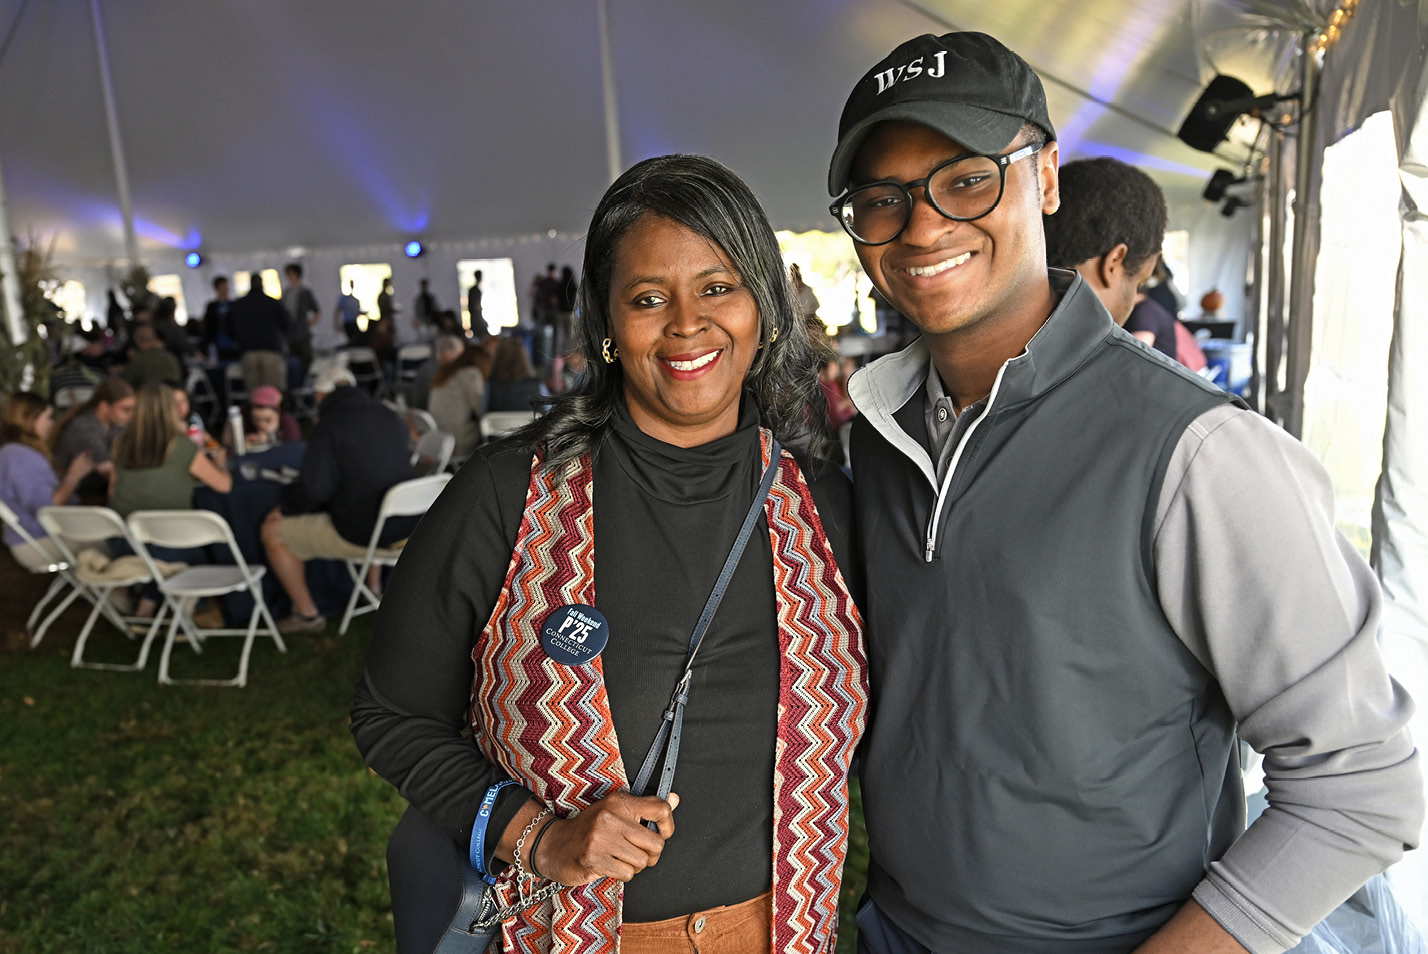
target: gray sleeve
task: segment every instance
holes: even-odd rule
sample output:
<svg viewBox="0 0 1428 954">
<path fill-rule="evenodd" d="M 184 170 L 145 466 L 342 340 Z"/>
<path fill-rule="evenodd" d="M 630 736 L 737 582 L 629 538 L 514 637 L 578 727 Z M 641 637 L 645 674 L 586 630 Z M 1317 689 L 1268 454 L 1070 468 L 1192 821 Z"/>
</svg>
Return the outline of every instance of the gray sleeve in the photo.
<svg viewBox="0 0 1428 954">
<path fill-rule="evenodd" d="M 1245 741 L 1264 756 L 1269 807 L 1209 870 L 1194 892 L 1194 899 L 1253 954 L 1277 954 L 1290 947 L 1358 887 L 1418 843 L 1424 810 L 1418 755 L 1406 729 L 1414 704 L 1387 672 L 1377 642 L 1382 600 L 1373 571 L 1334 527 L 1334 499 L 1328 475 L 1305 447 L 1258 414 L 1227 406 L 1205 413 L 1192 424 L 1173 453 L 1156 514 L 1154 549 L 1159 597 L 1167 618 L 1187 647 L 1217 678 Z"/>
</svg>

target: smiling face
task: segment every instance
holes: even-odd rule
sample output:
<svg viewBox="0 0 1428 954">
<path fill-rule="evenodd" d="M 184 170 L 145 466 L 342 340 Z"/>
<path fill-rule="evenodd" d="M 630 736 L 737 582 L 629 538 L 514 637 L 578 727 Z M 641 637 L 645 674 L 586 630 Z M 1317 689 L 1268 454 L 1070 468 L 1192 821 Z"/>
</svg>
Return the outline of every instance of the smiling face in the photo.
<svg viewBox="0 0 1428 954">
<path fill-rule="evenodd" d="M 1039 321 L 1046 317 L 1045 298 L 1049 295 L 1041 216 L 1057 209 L 1056 144 L 1052 141 L 1033 157 L 1008 166 L 1003 196 L 991 214 L 965 223 L 946 218 L 929 205 L 920 189 L 915 194 L 909 224 L 898 238 L 882 246 L 855 245 L 859 258 L 873 282 L 895 307 L 928 335 L 946 334 L 1022 317 Z M 908 182 L 924 177 L 939 164 L 969 152 L 965 148 L 924 125 L 890 120 L 879 125 L 862 145 L 853 169 L 853 185 L 882 180 Z M 1026 144 L 1020 136 L 1003 151 L 1012 152 Z"/>
<path fill-rule="evenodd" d="M 632 418 L 642 431 L 664 442 L 690 448 L 734 432 L 743 385 L 759 346 L 760 324 L 755 299 L 723 250 L 695 232 L 667 218 L 648 213 L 633 224 L 617 244 L 608 302 L 609 332 L 618 350 L 625 397 Z"/>
</svg>

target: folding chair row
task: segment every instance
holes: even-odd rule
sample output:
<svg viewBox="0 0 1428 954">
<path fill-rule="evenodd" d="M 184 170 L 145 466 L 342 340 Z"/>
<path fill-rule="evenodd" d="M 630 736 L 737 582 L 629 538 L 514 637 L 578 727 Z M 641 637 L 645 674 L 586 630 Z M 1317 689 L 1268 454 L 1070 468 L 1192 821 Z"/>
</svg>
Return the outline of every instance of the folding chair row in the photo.
<svg viewBox="0 0 1428 954">
<path fill-rule="evenodd" d="M 73 667 L 142 670 L 163 618 L 168 617 L 167 633 L 160 657 L 158 680 L 163 685 L 187 684 L 245 686 L 252 646 L 262 621 L 262 634 L 272 639 L 280 652 L 287 650 L 263 598 L 262 583 L 267 568 L 246 563 L 226 521 L 217 514 L 202 510 L 140 511 L 130 514 L 127 523 L 113 510 L 103 507 L 42 507 L 38 513 L 39 520 L 64 553 L 78 580 L 96 594 L 96 605 L 76 644 L 71 663 Z M 109 595 L 118 587 L 156 581 L 164 603 L 150 623 L 137 660 L 131 665 L 100 664 L 83 660 L 84 649 L 101 607 L 110 606 Z M 193 652 L 202 654 L 204 639 L 228 635 L 244 637 L 237 674 L 232 679 L 175 678 L 170 675 L 171 655 L 181 627 Z M 249 592 L 255 603 L 246 628 L 199 628 L 188 611 L 199 599 L 219 597 L 238 592 Z M 138 558 L 140 567 L 114 572 L 105 567 L 86 576 L 74 552 L 83 545 L 117 538 L 124 540 Z M 225 547 L 233 563 L 184 566 L 167 576 L 149 548 L 156 546 L 186 550 L 217 545 Z M 117 624 L 127 637 L 131 635 L 124 619 Z"/>
</svg>

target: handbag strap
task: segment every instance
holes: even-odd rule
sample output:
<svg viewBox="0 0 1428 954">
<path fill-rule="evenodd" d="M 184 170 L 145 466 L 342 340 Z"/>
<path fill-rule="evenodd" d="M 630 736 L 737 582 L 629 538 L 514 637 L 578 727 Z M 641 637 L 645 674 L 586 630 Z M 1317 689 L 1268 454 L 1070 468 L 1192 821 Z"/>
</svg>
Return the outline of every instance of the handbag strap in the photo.
<svg viewBox="0 0 1428 954">
<path fill-rule="evenodd" d="M 764 472 L 760 488 L 747 513 L 734 543 L 691 635 L 685 665 L 663 716 L 660 727 L 631 789 L 632 795 L 643 796 L 662 751 L 666 753 L 657 792 L 658 797 L 666 798 L 671 790 L 678 756 L 684 709 L 689 697 L 693 663 L 709 625 L 732 578 L 773 484 L 780 460 L 781 445 L 773 438 L 769 463 Z M 647 822 L 647 826 L 653 829 L 655 823 Z"/>
</svg>

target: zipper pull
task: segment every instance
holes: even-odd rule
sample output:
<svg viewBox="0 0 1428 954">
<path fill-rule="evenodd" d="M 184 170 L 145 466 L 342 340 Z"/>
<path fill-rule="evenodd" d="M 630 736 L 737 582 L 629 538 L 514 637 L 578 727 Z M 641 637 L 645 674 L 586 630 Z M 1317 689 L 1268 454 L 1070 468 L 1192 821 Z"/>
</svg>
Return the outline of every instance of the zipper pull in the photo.
<svg viewBox="0 0 1428 954">
<path fill-rule="evenodd" d="M 934 540 L 930 532 L 926 541 L 924 553 L 924 561 L 928 563 L 932 562 L 935 548 Z"/>
</svg>

